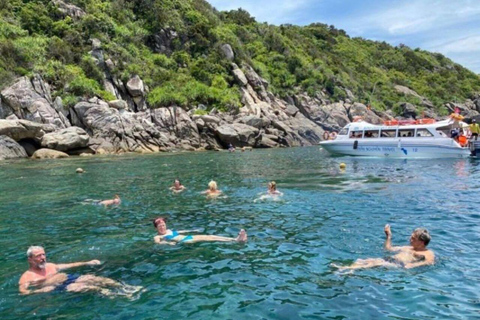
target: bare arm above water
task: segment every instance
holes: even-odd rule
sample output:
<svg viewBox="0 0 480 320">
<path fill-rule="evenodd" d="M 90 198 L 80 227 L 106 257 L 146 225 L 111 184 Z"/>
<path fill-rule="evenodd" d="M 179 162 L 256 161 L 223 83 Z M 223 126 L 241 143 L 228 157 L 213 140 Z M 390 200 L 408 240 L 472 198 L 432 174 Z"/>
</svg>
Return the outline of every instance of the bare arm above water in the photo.
<svg viewBox="0 0 480 320">
<path fill-rule="evenodd" d="M 66 264 L 56 264 L 56 267 L 58 271 L 66 269 L 78 267 L 83 266 L 88 266 L 99 265 L 102 263 L 98 260 L 90 260 L 92 261 L 82 262 L 78 262 Z"/>
<path fill-rule="evenodd" d="M 386 239 L 384 244 L 384 248 L 389 251 L 399 251 L 405 248 L 406 247 L 400 246 L 392 246 L 391 242 L 392 236 L 391 229 L 389 224 L 386 224 L 384 228 L 385 236 L 386 234 Z"/>
</svg>

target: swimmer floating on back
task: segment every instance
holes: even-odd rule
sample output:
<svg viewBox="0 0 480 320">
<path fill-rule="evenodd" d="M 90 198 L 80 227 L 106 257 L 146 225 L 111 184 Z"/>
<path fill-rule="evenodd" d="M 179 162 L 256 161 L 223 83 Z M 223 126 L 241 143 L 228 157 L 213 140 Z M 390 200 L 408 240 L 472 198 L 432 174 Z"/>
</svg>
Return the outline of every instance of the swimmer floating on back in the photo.
<svg viewBox="0 0 480 320">
<path fill-rule="evenodd" d="M 29 269 L 22 275 L 19 281 L 19 290 L 21 294 L 42 293 L 53 291 L 83 292 L 88 291 L 97 291 L 105 295 L 123 295 L 131 297 L 135 293 L 142 289 L 142 287 L 136 286 L 125 285 L 108 278 L 91 275 L 87 275 L 67 274 L 60 271 L 72 268 L 84 266 L 94 266 L 102 263 L 98 260 L 93 260 L 85 262 L 80 262 L 61 264 L 47 263 L 45 251 L 43 247 L 37 246 L 31 246 L 27 251 L 27 256 L 29 265 Z M 115 287 L 115 291 L 111 290 Z"/>
<path fill-rule="evenodd" d="M 379 258 L 359 259 L 350 266 L 338 266 L 334 264 L 331 265 L 341 270 L 346 270 L 363 269 L 375 267 L 403 267 L 408 269 L 428 265 L 434 265 L 434 252 L 426 248 L 431 239 L 429 232 L 423 228 L 416 228 L 411 235 L 410 240 L 411 246 L 394 247 L 391 243 L 392 233 L 389 225 L 387 224 L 384 229 L 386 237 L 384 245 L 386 250 L 398 253 L 391 258 L 386 260 Z"/>
<path fill-rule="evenodd" d="M 113 199 L 104 200 L 97 203 L 100 205 L 104 205 L 105 207 L 111 205 L 117 205 L 121 203 L 121 200 L 119 196 L 117 195 L 115 195 Z"/>
<path fill-rule="evenodd" d="M 159 244 L 163 244 L 174 245 L 178 243 L 185 243 L 208 242 L 247 242 L 247 234 L 245 230 L 241 229 L 237 237 L 235 238 L 226 237 L 213 235 L 183 235 L 191 232 L 199 232 L 199 230 L 173 230 L 167 229 L 166 224 L 166 218 L 160 217 L 153 220 L 154 227 L 157 229 L 158 235 L 154 237 L 155 243 Z"/>
</svg>

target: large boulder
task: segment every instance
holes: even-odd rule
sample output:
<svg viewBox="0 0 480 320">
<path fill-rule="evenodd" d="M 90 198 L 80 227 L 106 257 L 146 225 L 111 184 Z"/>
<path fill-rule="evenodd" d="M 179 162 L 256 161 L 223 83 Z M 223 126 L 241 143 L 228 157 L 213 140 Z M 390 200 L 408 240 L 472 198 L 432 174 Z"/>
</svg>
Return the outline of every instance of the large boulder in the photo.
<svg viewBox="0 0 480 320">
<path fill-rule="evenodd" d="M 184 109 L 177 107 L 170 107 L 168 108 L 159 108 L 151 111 L 152 122 L 158 129 L 158 130 L 166 135 L 170 135 L 175 142 L 175 144 L 179 144 L 179 140 L 186 140 L 195 148 L 199 147 L 200 139 L 199 131 L 195 122 L 190 117 Z"/>
<path fill-rule="evenodd" d="M 143 96 L 144 94 L 144 86 L 143 82 L 140 77 L 136 75 L 127 82 L 127 87 L 128 91 L 132 97 L 136 97 Z"/>
<path fill-rule="evenodd" d="M 238 84 L 242 86 L 246 86 L 248 83 L 248 81 L 245 75 L 241 69 L 234 63 L 232 63 L 232 72 L 234 77 Z"/>
<path fill-rule="evenodd" d="M 231 124 L 224 124 L 216 128 L 215 132 L 219 139 L 226 145 L 231 144 L 236 147 L 249 146 L 254 146 L 259 132 L 257 128 L 245 124 L 239 123 L 235 123 Z"/>
<path fill-rule="evenodd" d="M 406 102 L 400 104 L 401 112 L 401 116 L 405 118 L 411 118 L 415 119 L 417 116 L 417 109 L 413 104 Z"/>
<path fill-rule="evenodd" d="M 13 114 L 18 118 L 46 124 L 51 124 L 59 129 L 65 128 L 70 126 L 70 124 L 63 114 L 59 113 L 51 105 L 51 99 L 48 87 L 38 76 L 34 76 L 33 84 L 28 77 L 23 77 L 19 79 L 12 85 L 1 91 L 1 97 L 4 103 L 2 102 L 0 114 L 6 117 Z"/>
<path fill-rule="evenodd" d="M 272 122 L 268 119 L 264 117 L 258 117 L 253 115 L 249 115 L 240 118 L 235 121 L 241 123 L 260 129 L 266 127 Z"/>
<path fill-rule="evenodd" d="M 351 120 L 355 120 L 355 117 L 360 117 L 365 121 L 374 124 L 380 124 L 382 123 L 382 119 L 376 114 L 368 108 L 363 104 L 359 103 L 353 103 L 348 109 L 348 113 Z"/>
<path fill-rule="evenodd" d="M 78 120 L 86 131 L 92 136 L 89 146 L 98 153 L 145 152 L 157 152 L 164 148 L 172 148 L 174 145 L 170 137 L 159 131 L 152 121 L 150 111 L 134 113 L 133 112 L 121 111 L 102 105 L 82 104 L 74 107 Z"/>
<path fill-rule="evenodd" d="M 40 140 L 46 132 L 50 132 L 53 131 L 53 127 L 47 125 L 43 125 L 35 122 L 24 120 L 0 120 L 0 135 L 4 135 L 9 137 L 16 141 L 24 139 L 29 139 Z"/>
<path fill-rule="evenodd" d="M 32 159 L 51 159 L 64 158 L 69 157 L 69 155 L 63 152 L 44 148 L 40 149 L 39 149 L 32 155 Z"/>
<path fill-rule="evenodd" d="M 78 127 L 70 127 L 62 130 L 50 133 L 44 135 L 41 142 L 41 146 L 46 148 L 53 149 L 61 151 L 66 151 L 81 148 L 87 147 L 89 141 L 89 137 L 87 133 L 82 129 Z"/>
<path fill-rule="evenodd" d="M 58 0 L 52 0 L 52 2 L 57 6 L 59 13 L 60 11 L 63 15 L 68 16 L 76 20 L 80 19 L 81 18 L 86 14 L 83 10 L 76 6 L 71 4 L 65 3 L 64 1 Z"/>
<path fill-rule="evenodd" d="M 16 141 L 9 137 L 8 136 L 0 135 L 0 160 L 10 159 L 17 158 L 27 158 L 28 156 L 26 152 L 21 145 L 19 145 Z"/>
<path fill-rule="evenodd" d="M 220 48 L 226 59 L 232 61 L 234 60 L 234 53 L 232 47 L 228 44 L 223 44 Z"/>
</svg>

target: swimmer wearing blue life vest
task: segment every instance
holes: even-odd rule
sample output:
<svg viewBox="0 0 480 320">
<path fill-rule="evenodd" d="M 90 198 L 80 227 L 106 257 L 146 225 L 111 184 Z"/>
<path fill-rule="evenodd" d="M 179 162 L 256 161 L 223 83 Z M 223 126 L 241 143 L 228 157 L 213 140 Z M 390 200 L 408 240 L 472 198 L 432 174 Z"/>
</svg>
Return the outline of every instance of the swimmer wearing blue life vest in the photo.
<svg viewBox="0 0 480 320">
<path fill-rule="evenodd" d="M 241 229 L 237 237 L 235 238 L 226 237 L 213 235 L 183 235 L 191 232 L 199 232 L 199 230 L 173 230 L 167 229 L 166 224 L 166 218 L 162 217 L 159 217 L 153 220 L 153 226 L 157 229 L 158 235 L 154 237 L 155 243 L 160 244 L 174 245 L 182 243 L 210 242 L 247 242 L 247 234 L 245 230 Z"/>
<path fill-rule="evenodd" d="M 93 266 L 102 264 L 99 260 L 93 260 L 85 262 L 79 262 L 64 264 L 47 263 L 46 254 L 44 248 L 39 246 L 30 246 L 27 251 L 28 262 L 30 267 L 21 277 L 19 281 L 19 290 L 21 294 L 43 293 L 54 291 L 82 292 L 89 291 L 97 291 L 105 295 L 119 294 L 128 296 L 140 290 L 143 287 L 138 287 L 125 285 L 108 278 L 89 275 L 68 274 L 59 272 L 68 269 L 83 266 Z M 112 292 L 110 288 L 116 288 L 120 290 L 116 292 Z"/>
<path fill-rule="evenodd" d="M 410 246 L 392 246 L 391 242 L 392 236 L 390 225 L 387 224 L 384 229 L 386 237 L 384 248 L 389 251 L 398 253 L 389 259 L 374 258 L 364 259 L 359 259 L 349 266 L 338 266 L 332 263 L 332 266 L 336 267 L 340 270 L 345 270 L 364 269 L 376 267 L 402 267 L 407 269 L 434 264 L 435 257 L 433 251 L 426 248 L 430 241 L 431 237 L 427 229 L 421 228 L 415 229 L 411 235 L 410 240 Z"/>
</svg>

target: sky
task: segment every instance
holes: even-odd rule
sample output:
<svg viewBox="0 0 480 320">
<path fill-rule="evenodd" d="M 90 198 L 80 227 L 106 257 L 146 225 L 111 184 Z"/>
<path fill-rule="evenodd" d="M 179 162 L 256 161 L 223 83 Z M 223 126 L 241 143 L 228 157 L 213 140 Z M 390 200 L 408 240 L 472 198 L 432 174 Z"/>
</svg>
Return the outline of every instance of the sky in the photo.
<svg viewBox="0 0 480 320">
<path fill-rule="evenodd" d="M 350 37 L 360 37 L 372 40 L 385 41 L 390 44 L 396 46 L 402 43 L 413 49 L 418 47 L 424 50 L 441 53 L 456 62 L 480 75 L 480 0 L 206 0 L 218 10 L 222 11 L 241 8 L 247 11 L 259 22 L 265 22 L 276 25 L 284 24 L 305 25 L 316 22 L 333 25 L 338 29 L 344 29 Z"/>
</svg>

